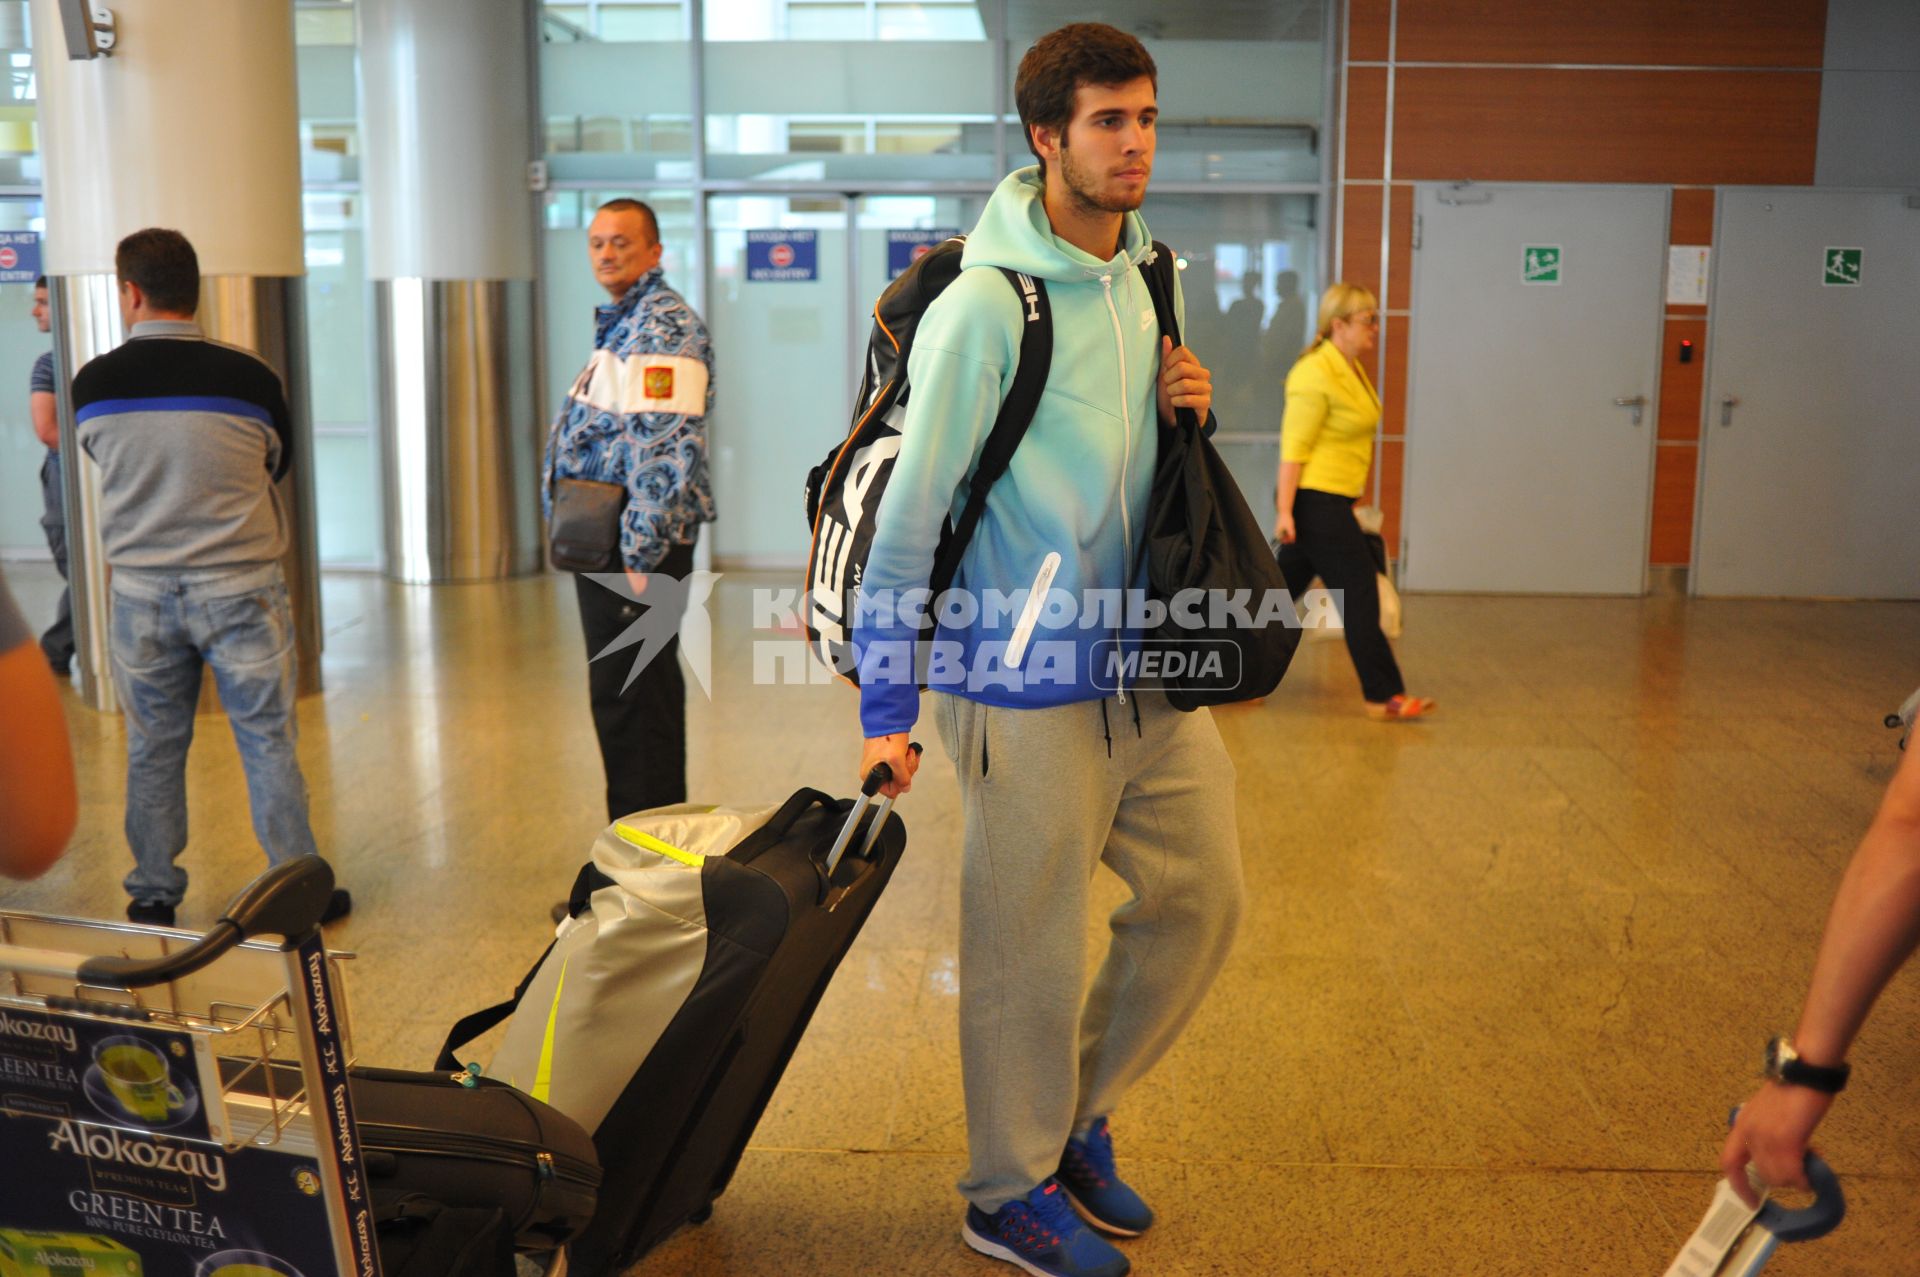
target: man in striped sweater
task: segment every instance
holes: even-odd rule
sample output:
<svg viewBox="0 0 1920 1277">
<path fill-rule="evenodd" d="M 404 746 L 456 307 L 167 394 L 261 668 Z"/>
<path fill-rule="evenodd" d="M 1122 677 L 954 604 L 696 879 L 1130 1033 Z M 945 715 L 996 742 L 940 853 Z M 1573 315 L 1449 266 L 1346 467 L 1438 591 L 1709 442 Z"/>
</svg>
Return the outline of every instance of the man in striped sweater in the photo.
<svg viewBox="0 0 1920 1277">
<path fill-rule="evenodd" d="M 279 376 L 253 354 L 206 339 L 194 320 L 200 287 L 198 256 L 178 231 L 147 228 L 119 242 L 115 262 L 127 343 L 83 366 L 73 382 L 73 405 L 78 441 L 101 469 L 103 553 L 112 569 L 110 639 L 114 680 L 127 724 L 128 770 L 125 830 L 136 864 L 127 881 L 130 920 L 171 925 L 188 880 L 176 861 L 188 843 L 185 768 L 204 666 L 211 668 L 243 761 L 255 832 L 271 863 L 316 851 L 305 785 L 295 751 L 295 632 L 280 560 L 288 542 L 287 514 L 276 486 L 293 461 L 291 423 Z M 336 889 L 326 921 L 349 912 L 349 893 Z"/>
</svg>

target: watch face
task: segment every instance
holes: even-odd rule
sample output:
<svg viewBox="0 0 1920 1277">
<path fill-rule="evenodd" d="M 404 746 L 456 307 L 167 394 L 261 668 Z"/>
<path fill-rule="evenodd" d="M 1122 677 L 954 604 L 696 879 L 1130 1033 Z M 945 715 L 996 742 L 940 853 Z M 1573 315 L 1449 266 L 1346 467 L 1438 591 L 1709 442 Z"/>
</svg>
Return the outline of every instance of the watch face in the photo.
<svg viewBox="0 0 1920 1277">
<path fill-rule="evenodd" d="M 1766 1051 L 1765 1072 L 1766 1076 L 1775 1080 L 1784 1080 L 1783 1073 L 1798 1057 L 1784 1036 L 1776 1036 L 1768 1042 Z"/>
</svg>

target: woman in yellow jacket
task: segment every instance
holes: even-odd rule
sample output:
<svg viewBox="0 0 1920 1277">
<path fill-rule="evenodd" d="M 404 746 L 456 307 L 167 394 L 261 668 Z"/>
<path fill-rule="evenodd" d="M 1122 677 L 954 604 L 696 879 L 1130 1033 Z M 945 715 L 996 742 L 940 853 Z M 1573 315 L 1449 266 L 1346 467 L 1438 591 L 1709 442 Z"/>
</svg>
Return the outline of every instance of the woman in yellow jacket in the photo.
<svg viewBox="0 0 1920 1277">
<path fill-rule="evenodd" d="M 1344 598 L 1342 613 L 1346 638 L 1370 716 L 1383 720 L 1410 720 L 1433 711 L 1433 700 L 1408 696 L 1395 657 L 1381 628 L 1375 564 L 1352 509 L 1366 487 L 1381 404 L 1359 359 L 1374 348 L 1379 321 L 1376 299 L 1366 288 L 1336 282 L 1321 299 L 1316 339 L 1299 357 L 1286 379 L 1277 501 L 1278 560 L 1289 590 L 1297 601 L 1316 576 Z"/>
</svg>

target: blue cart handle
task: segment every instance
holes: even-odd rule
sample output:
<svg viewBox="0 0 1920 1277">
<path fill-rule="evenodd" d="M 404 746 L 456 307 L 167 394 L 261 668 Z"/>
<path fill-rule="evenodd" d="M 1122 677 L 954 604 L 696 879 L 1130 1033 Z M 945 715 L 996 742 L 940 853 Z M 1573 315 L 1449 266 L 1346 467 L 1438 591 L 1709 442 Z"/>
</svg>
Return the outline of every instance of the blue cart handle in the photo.
<svg viewBox="0 0 1920 1277">
<path fill-rule="evenodd" d="M 1846 1203 L 1836 1175 L 1818 1154 L 1810 1151 L 1805 1154 L 1804 1169 L 1815 1200 L 1807 1206 L 1796 1210 L 1789 1210 L 1772 1201 L 1765 1203 L 1754 1221 L 1782 1242 L 1795 1243 L 1817 1239 L 1830 1233 L 1840 1225 L 1846 1213 Z M 1729 1112 L 1728 1125 L 1733 1124 L 1740 1110 L 1737 1106 Z"/>
<path fill-rule="evenodd" d="M 1822 1158 L 1810 1151 L 1805 1158 L 1805 1171 L 1816 1200 L 1799 1210 L 1789 1210 L 1772 1201 L 1765 1204 L 1756 1219 L 1757 1223 L 1783 1242 L 1803 1242 L 1823 1237 L 1839 1226 L 1845 1216 L 1846 1203 L 1836 1175 Z"/>
</svg>

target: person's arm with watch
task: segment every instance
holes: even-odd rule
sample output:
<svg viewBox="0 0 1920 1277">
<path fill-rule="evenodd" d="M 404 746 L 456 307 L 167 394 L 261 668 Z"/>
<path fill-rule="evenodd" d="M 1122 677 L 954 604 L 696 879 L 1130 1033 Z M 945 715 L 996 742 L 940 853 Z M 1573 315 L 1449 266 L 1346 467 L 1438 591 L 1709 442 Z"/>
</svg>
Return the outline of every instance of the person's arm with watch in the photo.
<svg viewBox="0 0 1920 1277">
<path fill-rule="evenodd" d="M 1804 1159 L 1810 1137 L 1848 1079 L 1847 1052 L 1881 990 L 1920 943 L 1920 751 L 1906 752 L 1875 818 L 1849 864 L 1829 914 L 1798 1029 L 1791 1039 L 1777 1038 L 1767 1046 L 1767 1082 L 1740 1110 L 1721 1154 L 1721 1169 L 1736 1192 L 1751 1206 L 1758 1202 L 1744 1169 L 1750 1164 L 1764 1185 L 1805 1189 Z"/>
</svg>

